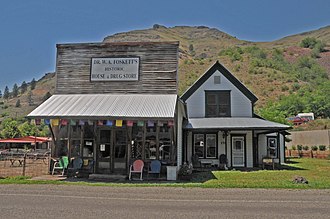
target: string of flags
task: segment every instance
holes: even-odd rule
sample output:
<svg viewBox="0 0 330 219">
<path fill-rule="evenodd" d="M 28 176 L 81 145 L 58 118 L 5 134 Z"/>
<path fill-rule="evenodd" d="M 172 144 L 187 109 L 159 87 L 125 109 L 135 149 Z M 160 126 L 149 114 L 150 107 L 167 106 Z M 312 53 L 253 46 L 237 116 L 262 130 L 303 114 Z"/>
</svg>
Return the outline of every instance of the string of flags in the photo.
<svg viewBox="0 0 330 219">
<path fill-rule="evenodd" d="M 30 124 L 41 125 L 43 122 L 45 125 L 58 126 L 65 126 L 69 125 L 74 126 L 78 125 L 81 126 L 86 125 L 84 124 L 93 125 L 95 122 L 97 126 L 107 126 L 124 127 L 122 126 L 130 127 L 134 126 L 135 123 L 137 127 L 142 127 L 145 125 L 148 127 L 155 127 L 156 125 L 160 127 L 166 125 L 170 127 L 174 126 L 174 120 L 160 121 L 162 120 L 153 121 L 155 120 L 145 120 L 147 121 L 139 120 L 87 120 L 82 120 L 62 119 L 32 119 Z"/>
</svg>

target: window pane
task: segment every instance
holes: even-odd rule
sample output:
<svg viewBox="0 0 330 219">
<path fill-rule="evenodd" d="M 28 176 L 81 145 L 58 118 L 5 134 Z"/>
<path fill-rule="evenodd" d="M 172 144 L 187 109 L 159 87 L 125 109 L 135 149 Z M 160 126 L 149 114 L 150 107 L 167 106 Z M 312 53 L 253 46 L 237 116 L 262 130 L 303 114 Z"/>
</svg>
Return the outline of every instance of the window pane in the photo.
<svg viewBox="0 0 330 219">
<path fill-rule="evenodd" d="M 212 104 L 210 105 L 215 105 L 216 103 L 216 94 L 209 94 L 211 93 L 207 94 L 207 104 L 209 105 Z"/>
<path fill-rule="evenodd" d="M 207 116 L 217 116 L 217 107 L 215 106 L 208 106 L 207 109 Z"/>
<path fill-rule="evenodd" d="M 221 116 L 230 116 L 230 109 L 228 105 L 221 105 L 220 104 L 219 109 L 218 115 Z"/>
<path fill-rule="evenodd" d="M 194 154 L 197 154 L 199 157 L 204 158 L 204 134 L 194 134 Z"/>
<path fill-rule="evenodd" d="M 206 152 L 207 158 L 216 158 L 216 134 L 207 134 L 206 137 Z"/>
</svg>

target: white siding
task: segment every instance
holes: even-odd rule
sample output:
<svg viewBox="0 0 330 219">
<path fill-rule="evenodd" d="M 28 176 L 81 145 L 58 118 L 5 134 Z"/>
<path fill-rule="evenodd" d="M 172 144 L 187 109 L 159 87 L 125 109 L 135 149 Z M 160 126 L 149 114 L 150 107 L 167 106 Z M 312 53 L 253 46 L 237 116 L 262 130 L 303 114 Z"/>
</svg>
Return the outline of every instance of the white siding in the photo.
<svg viewBox="0 0 330 219">
<path fill-rule="evenodd" d="M 181 104 L 179 104 L 178 108 L 177 121 L 178 119 L 177 126 L 177 141 L 176 139 L 177 147 L 177 166 L 181 166 L 182 164 L 182 150 L 183 144 L 182 146 L 183 132 L 182 126 L 183 122 L 183 110 L 181 106 Z"/>
<path fill-rule="evenodd" d="M 267 156 L 267 140 L 266 135 L 262 134 L 260 136 L 259 134 L 258 141 L 258 163 L 261 164 L 262 164 L 262 158 L 266 156 Z"/>
<path fill-rule="evenodd" d="M 231 117 L 252 117 L 252 104 L 250 100 L 235 86 L 225 77 L 218 71 L 214 71 L 216 72 L 204 82 L 186 101 L 187 105 L 188 113 L 188 118 L 198 118 L 205 117 L 205 91 L 210 90 L 230 90 L 231 96 Z M 221 84 L 214 84 L 214 76 L 221 76 Z"/>
</svg>

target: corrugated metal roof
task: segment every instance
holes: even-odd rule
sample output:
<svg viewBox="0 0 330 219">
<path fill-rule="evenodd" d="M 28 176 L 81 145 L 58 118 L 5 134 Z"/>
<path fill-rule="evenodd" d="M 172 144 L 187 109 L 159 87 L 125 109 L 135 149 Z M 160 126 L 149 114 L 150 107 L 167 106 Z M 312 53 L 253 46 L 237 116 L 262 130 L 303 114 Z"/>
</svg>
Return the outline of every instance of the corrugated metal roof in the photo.
<svg viewBox="0 0 330 219">
<path fill-rule="evenodd" d="M 54 95 L 52 96 L 29 114 L 28 117 L 35 118 L 94 118 L 96 119 L 109 118 L 174 118 L 175 110 L 176 109 L 177 95 L 167 94 L 162 95 L 124 94 L 68 94 L 64 95 Z"/>
<path fill-rule="evenodd" d="M 288 129 L 291 127 L 286 125 L 261 119 L 259 118 L 253 118 L 239 117 L 237 118 L 189 118 L 189 122 L 188 123 L 185 127 L 185 129 L 260 129 L 279 129 L 283 130 Z"/>
</svg>

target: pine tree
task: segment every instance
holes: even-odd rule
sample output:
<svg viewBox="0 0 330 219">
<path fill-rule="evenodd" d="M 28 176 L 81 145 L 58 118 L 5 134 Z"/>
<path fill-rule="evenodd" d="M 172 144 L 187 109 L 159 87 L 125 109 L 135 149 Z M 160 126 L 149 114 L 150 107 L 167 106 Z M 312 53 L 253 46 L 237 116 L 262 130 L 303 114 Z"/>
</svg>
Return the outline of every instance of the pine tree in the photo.
<svg viewBox="0 0 330 219">
<path fill-rule="evenodd" d="M 30 83 L 31 87 L 31 90 L 34 90 L 36 85 L 36 81 L 34 77 Z"/>
<path fill-rule="evenodd" d="M 13 87 L 12 93 L 13 97 L 17 97 L 18 95 L 18 85 L 15 83 Z"/>
<path fill-rule="evenodd" d="M 27 97 L 29 106 L 32 106 L 34 103 L 32 98 L 32 94 L 31 89 L 28 93 L 28 96 Z"/>
<path fill-rule="evenodd" d="M 15 107 L 20 107 L 21 106 L 20 101 L 20 99 L 18 99 L 15 105 Z"/>
<path fill-rule="evenodd" d="M 2 98 L 2 93 L 0 89 L 0 98 Z"/>
<path fill-rule="evenodd" d="M 23 80 L 21 87 L 21 94 L 25 93 L 27 89 L 27 83 L 24 81 Z"/>
<path fill-rule="evenodd" d="M 8 100 L 9 96 L 10 95 L 8 86 L 6 86 L 4 91 L 3 98 L 7 100 Z"/>
</svg>

